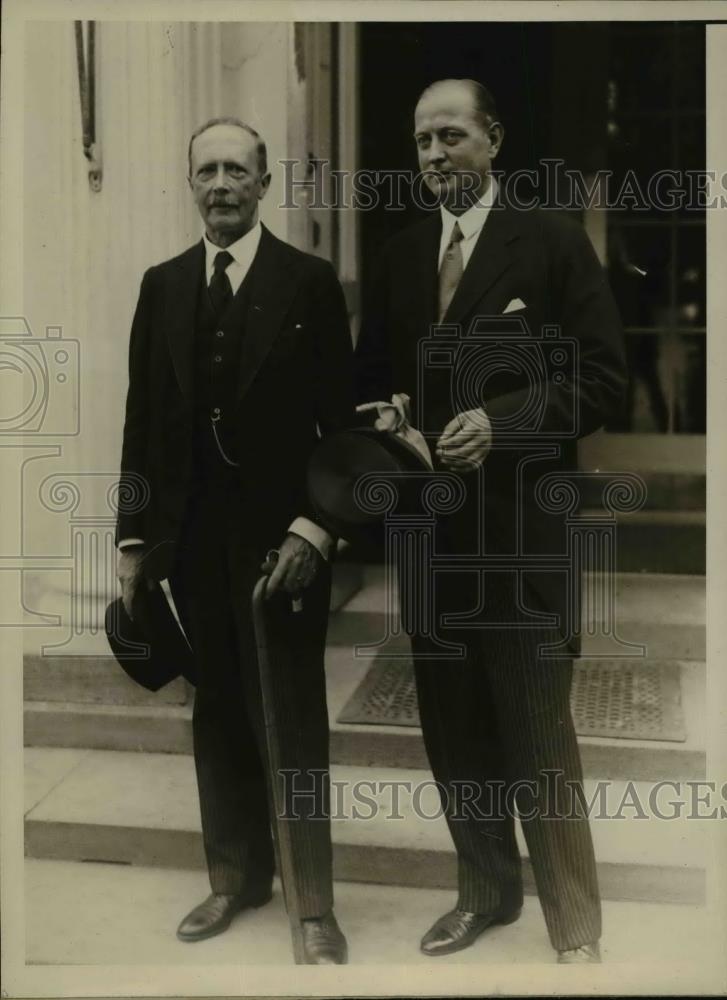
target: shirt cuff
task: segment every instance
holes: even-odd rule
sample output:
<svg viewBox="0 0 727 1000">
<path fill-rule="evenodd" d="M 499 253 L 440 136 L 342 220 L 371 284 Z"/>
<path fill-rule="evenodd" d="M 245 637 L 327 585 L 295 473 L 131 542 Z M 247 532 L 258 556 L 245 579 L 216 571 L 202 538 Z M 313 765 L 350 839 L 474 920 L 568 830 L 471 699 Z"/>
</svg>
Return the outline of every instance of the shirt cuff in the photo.
<svg viewBox="0 0 727 1000">
<path fill-rule="evenodd" d="M 134 538 L 127 538 L 119 541 L 117 548 L 120 550 L 134 546 L 144 545 L 145 543 L 142 539 Z"/>
<path fill-rule="evenodd" d="M 329 560 L 331 550 L 334 543 L 330 534 L 324 529 L 312 521 L 305 517 L 297 517 L 290 526 L 288 531 L 303 538 L 316 548 L 324 559 Z"/>
</svg>

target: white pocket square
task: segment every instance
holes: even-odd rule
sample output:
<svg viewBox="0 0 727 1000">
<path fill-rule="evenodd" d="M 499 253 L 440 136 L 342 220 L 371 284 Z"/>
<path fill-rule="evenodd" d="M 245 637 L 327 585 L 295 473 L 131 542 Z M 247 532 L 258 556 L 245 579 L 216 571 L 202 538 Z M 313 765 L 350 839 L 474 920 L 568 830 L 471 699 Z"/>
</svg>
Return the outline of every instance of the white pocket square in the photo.
<svg viewBox="0 0 727 1000">
<path fill-rule="evenodd" d="M 503 311 L 503 314 L 522 309 L 526 308 L 525 304 L 520 298 L 516 298 L 511 300 Z"/>
</svg>

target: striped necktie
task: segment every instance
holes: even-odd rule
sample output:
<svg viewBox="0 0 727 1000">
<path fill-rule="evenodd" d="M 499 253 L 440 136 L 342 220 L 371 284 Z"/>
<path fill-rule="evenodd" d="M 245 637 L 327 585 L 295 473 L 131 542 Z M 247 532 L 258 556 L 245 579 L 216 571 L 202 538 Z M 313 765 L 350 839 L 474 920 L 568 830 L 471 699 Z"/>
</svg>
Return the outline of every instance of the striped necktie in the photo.
<svg viewBox="0 0 727 1000">
<path fill-rule="evenodd" d="M 464 267 L 462 249 L 460 245 L 463 235 L 458 223 L 455 222 L 449 243 L 446 249 L 439 272 L 439 317 L 437 321 L 441 322 L 448 309 L 463 273 Z"/>
</svg>

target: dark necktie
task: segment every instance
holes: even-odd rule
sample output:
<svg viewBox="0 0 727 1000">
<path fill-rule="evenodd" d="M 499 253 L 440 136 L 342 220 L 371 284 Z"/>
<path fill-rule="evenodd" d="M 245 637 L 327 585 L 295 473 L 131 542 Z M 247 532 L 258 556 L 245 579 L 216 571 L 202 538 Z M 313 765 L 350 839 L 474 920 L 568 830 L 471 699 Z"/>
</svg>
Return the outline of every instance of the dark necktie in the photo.
<svg viewBox="0 0 727 1000">
<path fill-rule="evenodd" d="M 460 243 L 463 237 L 459 224 L 455 222 L 449 243 L 446 249 L 439 272 L 439 322 L 441 322 L 450 304 L 463 273 L 464 268 L 462 250 Z"/>
<path fill-rule="evenodd" d="M 226 273 L 226 269 L 234 258 L 228 251 L 223 250 L 216 254 L 214 262 L 214 272 L 209 285 L 209 292 L 211 301 L 218 318 L 222 317 L 233 296 L 230 280 Z"/>
</svg>

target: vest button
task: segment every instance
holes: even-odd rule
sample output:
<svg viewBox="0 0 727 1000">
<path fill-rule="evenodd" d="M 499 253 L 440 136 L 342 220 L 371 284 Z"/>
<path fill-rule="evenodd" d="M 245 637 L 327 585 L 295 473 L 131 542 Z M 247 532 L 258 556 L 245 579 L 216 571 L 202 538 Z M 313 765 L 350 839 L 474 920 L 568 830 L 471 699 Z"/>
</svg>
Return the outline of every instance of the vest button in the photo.
<svg viewBox="0 0 727 1000">
<path fill-rule="evenodd" d="M 220 355 L 215 355 L 214 360 L 219 363 L 220 362 L 222 361 L 222 356 Z"/>
<path fill-rule="evenodd" d="M 224 337 L 224 331 L 220 330 L 219 329 L 216 333 L 216 335 L 219 339 L 220 338 Z"/>
</svg>

